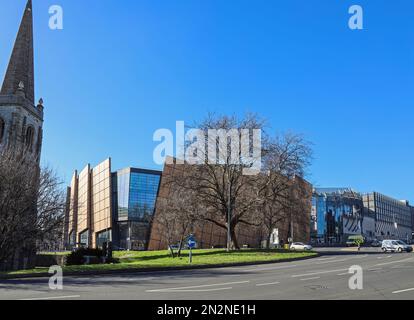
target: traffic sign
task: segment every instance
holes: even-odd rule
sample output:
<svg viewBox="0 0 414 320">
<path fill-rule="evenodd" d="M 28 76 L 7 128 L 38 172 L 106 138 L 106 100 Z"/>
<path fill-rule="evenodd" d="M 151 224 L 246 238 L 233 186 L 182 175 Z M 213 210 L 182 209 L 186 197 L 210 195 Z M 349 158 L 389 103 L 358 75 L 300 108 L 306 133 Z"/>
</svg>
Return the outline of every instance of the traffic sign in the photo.
<svg viewBox="0 0 414 320">
<path fill-rule="evenodd" d="M 190 249 L 191 247 L 191 249 L 196 247 L 196 242 L 194 238 L 190 237 L 191 238 L 188 238 L 187 244 Z"/>
</svg>

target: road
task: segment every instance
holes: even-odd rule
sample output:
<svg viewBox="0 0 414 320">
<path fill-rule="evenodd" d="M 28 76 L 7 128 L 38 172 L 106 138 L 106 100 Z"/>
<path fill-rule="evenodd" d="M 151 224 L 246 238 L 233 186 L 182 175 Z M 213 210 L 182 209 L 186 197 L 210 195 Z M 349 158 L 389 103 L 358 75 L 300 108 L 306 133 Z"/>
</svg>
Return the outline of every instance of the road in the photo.
<svg viewBox="0 0 414 320">
<path fill-rule="evenodd" d="M 262 265 L 195 270 L 142 273 L 100 276 L 64 276 L 64 290 L 49 290 L 48 278 L 40 278 L 0 281 L 0 299 L 57 300 L 99 299 L 158 300 L 211 300 L 300 299 L 408 299 L 414 299 L 414 253 L 400 253 L 388 254 L 372 252 L 360 253 L 338 251 L 337 253 L 324 255 L 313 259 L 291 262 Z M 363 290 L 350 290 L 348 283 L 352 274 L 347 272 L 353 264 L 363 267 Z"/>
</svg>

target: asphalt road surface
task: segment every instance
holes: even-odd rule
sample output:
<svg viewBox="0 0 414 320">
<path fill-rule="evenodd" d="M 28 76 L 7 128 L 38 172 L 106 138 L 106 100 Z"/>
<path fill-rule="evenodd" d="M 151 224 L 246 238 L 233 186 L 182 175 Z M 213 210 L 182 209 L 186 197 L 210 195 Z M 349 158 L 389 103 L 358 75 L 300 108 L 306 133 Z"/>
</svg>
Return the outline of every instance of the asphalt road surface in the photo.
<svg viewBox="0 0 414 320">
<path fill-rule="evenodd" d="M 414 253 L 390 253 L 364 252 L 360 253 L 338 252 L 307 260 L 251 266 L 216 268 L 212 269 L 142 273 L 100 276 L 64 276 L 63 290 L 49 290 L 49 278 L 40 278 L 0 281 L 0 299 L 53 300 L 99 299 L 178 300 L 182 299 L 191 300 L 247 300 L 264 299 L 268 300 L 291 299 L 322 300 L 335 299 L 414 299 Z M 355 265 L 361 266 L 363 271 L 363 290 L 351 290 L 348 283 L 351 276 L 349 268 Z"/>
</svg>

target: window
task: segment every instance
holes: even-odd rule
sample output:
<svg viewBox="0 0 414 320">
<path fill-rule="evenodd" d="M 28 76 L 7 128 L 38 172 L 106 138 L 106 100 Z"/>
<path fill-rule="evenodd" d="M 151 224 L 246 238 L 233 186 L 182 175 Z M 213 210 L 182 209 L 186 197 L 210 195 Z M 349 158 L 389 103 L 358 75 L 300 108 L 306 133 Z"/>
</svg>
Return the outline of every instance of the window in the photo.
<svg viewBox="0 0 414 320">
<path fill-rule="evenodd" d="M 33 127 L 29 126 L 26 131 L 25 144 L 26 142 L 26 148 L 30 150 L 30 151 L 32 150 L 34 135 L 34 131 Z"/>
<path fill-rule="evenodd" d="M 73 246 L 74 245 L 76 244 L 76 235 L 74 231 L 72 230 L 69 235 L 69 245 Z"/>
<path fill-rule="evenodd" d="M 99 248 L 103 248 L 103 245 L 105 242 L 112 241 L 111 236 L 111 230 L 106 230 L 96 234 L 96 246 Z"/>
<path fill-rule="evenodd" d="M 89 247 L 89 230 L 87 230 L 79 234 L 79 238 L 80 242 L 79 240 L 81 246 L 87 248 Z"/>
<path fill-rule="evenodd" d="M 0 120 L 0 143 L 2 143 L 5 131 L 5 123 L 3 119 L 1 117 Z"/>
</svg>

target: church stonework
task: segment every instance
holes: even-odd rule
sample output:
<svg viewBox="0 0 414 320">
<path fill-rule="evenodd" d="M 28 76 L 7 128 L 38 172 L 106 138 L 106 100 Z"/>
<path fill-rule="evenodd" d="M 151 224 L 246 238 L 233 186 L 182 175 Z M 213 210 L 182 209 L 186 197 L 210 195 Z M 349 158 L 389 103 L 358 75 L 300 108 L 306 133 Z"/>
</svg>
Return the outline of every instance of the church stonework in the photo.
<svg viewBox="0 0 414 320">
<path fill-rule="evenodd" d="M 42 146 L 43 130 L 43 102 L 41 98 L 35 105 L 34 82 L 33 28 L 32 1 L 28 0 L 14 45 L 11 56 L 0 91 L 0 156 L 4 152 L 9 150 L 20 153 L 24 156 L 24 160 L 33 164 L 36 170 L 40 169 L 39 165 Z M 16 248 L 13 260 L 0 267 L 7 270 L 14 269 L 12 270 L 31 268 L 35 267 L 36 253 L 36 246 L 34 240 L 26 243 L 22 243 L 20 248 Z M 36 208 L 33 208 L 33 214 L 36 215 Z"/>
<path fill-rule="evenodd" d="M 35 106 L 34 91 L 34 66 L 33 43 L 33 32 L 32 1 L 28 0 L 23 17 L 0 92 L 0 151 L 10 148 L 16 149 L 20 148 L 26 152 L 27 156 L 32 158 L 34 161 L 39 162 L 41 153 L 43 132 L 42 128 L 43 124 L 43 103 L 42 98 Z"/>
</svg>

